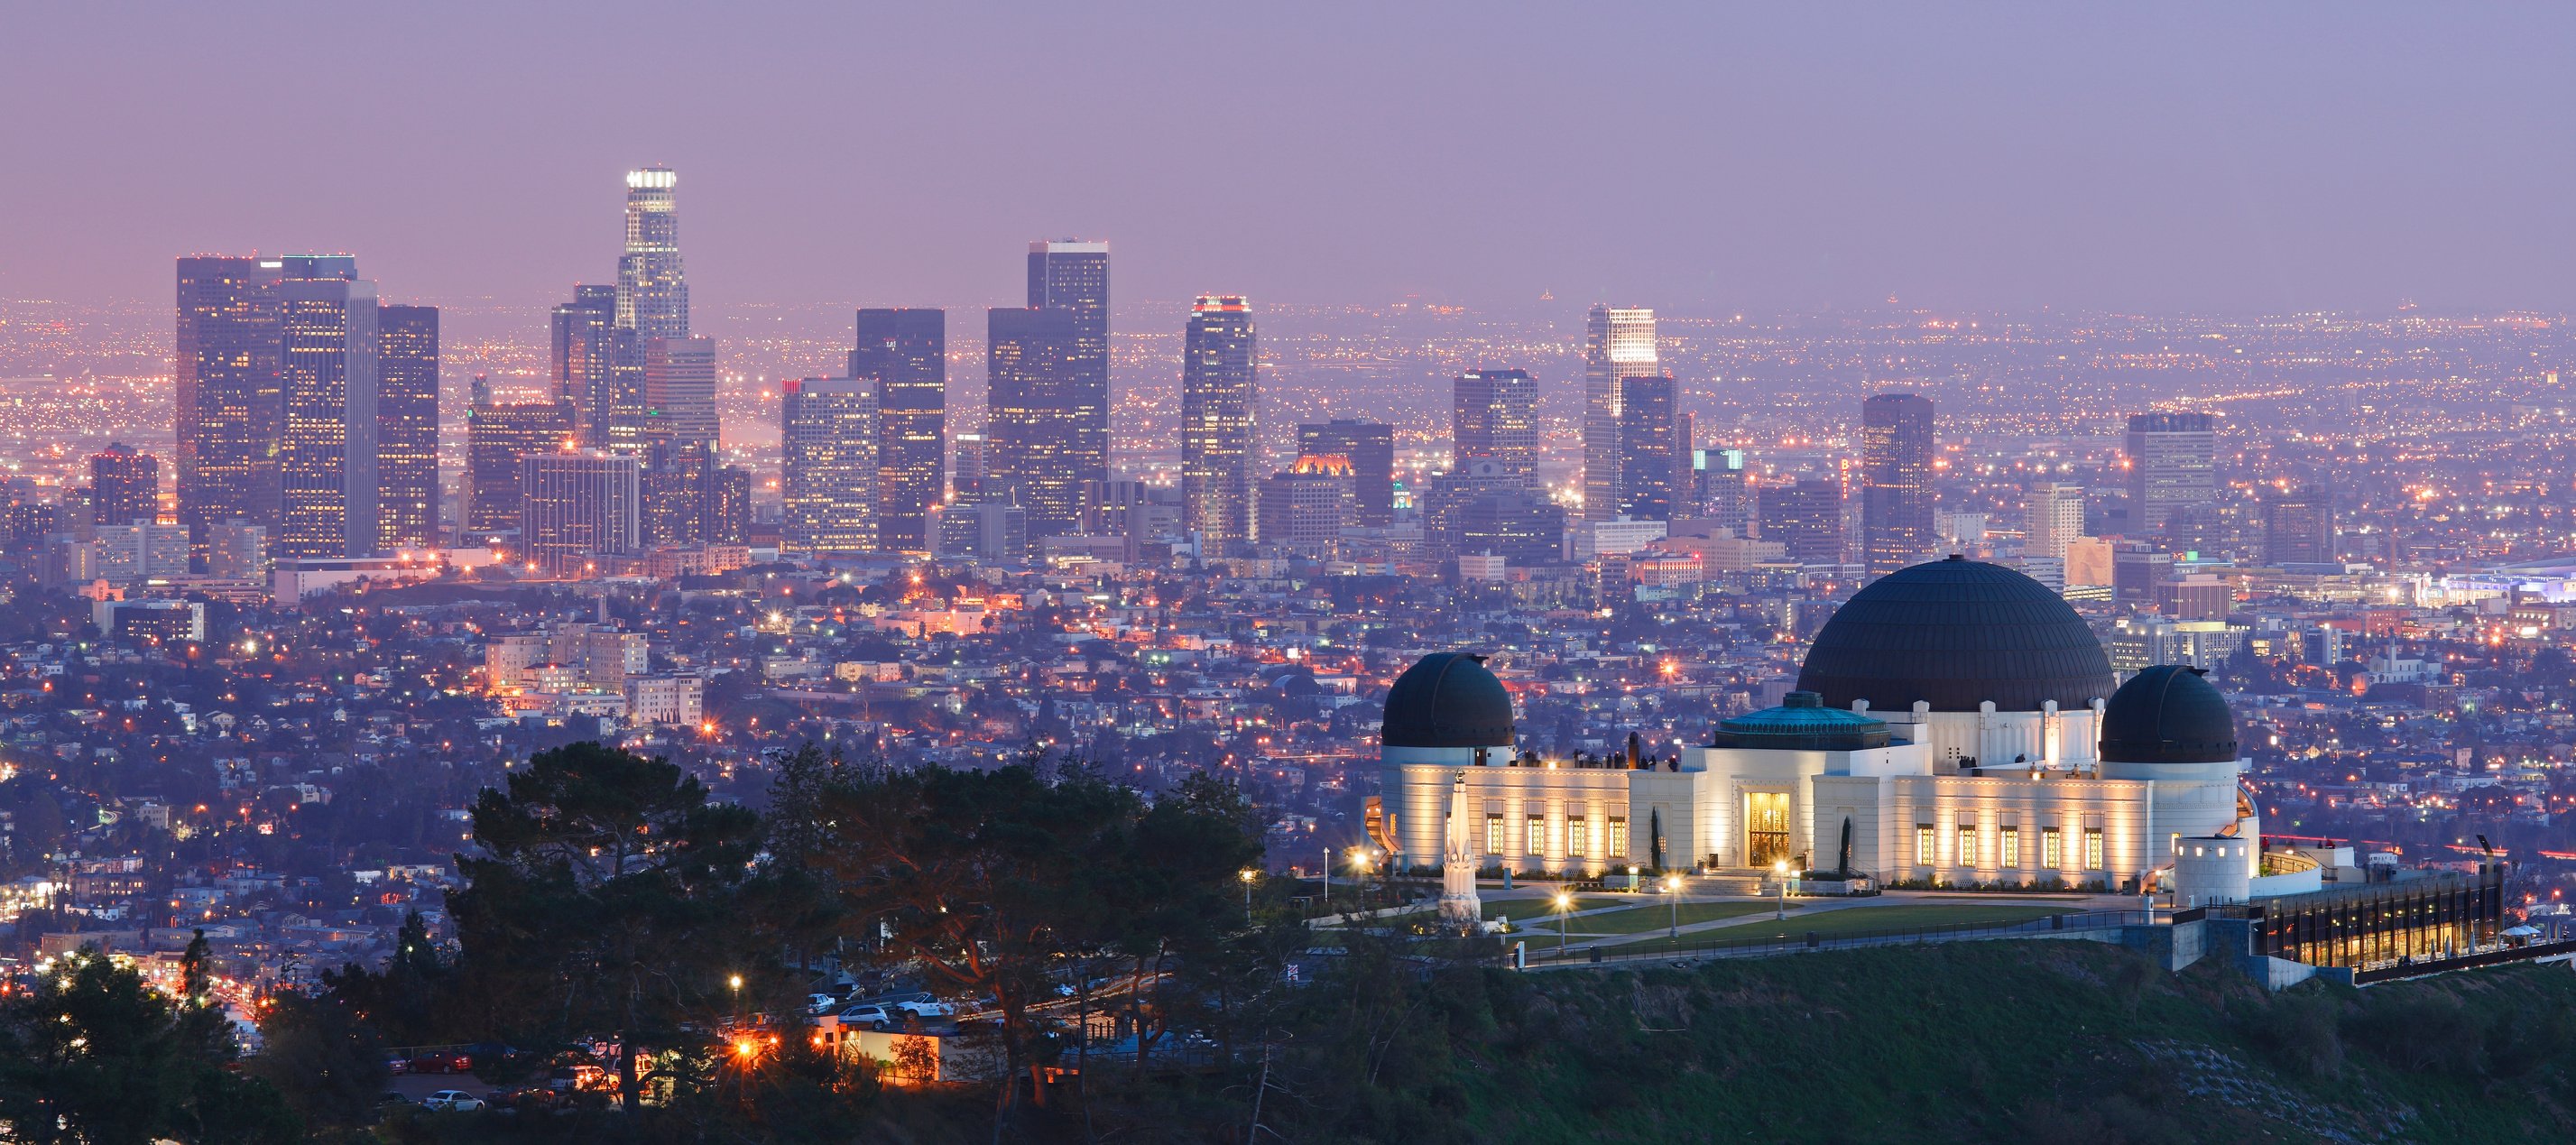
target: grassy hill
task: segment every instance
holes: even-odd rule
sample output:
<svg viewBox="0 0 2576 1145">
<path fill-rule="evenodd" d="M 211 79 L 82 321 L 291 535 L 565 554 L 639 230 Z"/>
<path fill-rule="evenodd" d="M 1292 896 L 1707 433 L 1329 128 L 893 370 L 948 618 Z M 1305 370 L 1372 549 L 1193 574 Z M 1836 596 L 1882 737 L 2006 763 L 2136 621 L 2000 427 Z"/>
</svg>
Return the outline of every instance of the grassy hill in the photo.
<svg viewBox="0 0 2576 1145">
<path fill-rule="evenodd" d="M 2576 1126 L 2576 972 L 2537 966 L 2464 974 L 2355 992 L 2312 985 L 2275 997 L 2209 965 L 2169 976 L 2130 952 L 2095 943 L 2028 941 L 1879 949 L 1640 971 L 1444 972 L 1380 998 L 1394 1013 L 1364 1002 L 1347 1007 L 1335 1050 L 1310 1043 L 1310 1066 L 1366 1073 L 1375 1084 L 1337 1085 L 1314 1070 L 1286 1072 L 1291 1139 L 1389 1142 L 1952 1141 L 2222 1142 L 2227 1141 L 2569 1141 Z"/>
</svg>

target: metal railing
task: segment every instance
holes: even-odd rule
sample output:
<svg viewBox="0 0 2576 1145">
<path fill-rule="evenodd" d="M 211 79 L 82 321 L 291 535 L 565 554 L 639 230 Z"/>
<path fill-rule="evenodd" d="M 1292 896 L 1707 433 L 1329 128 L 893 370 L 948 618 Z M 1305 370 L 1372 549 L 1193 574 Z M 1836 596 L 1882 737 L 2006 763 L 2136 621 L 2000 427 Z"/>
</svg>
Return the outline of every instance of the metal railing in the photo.
<svg viewBox="0 0 2576 1145">
<path fill-rule="evenodd" d="M 1524 948 L 1525 964 L 1533 967 L 1677 959 L 1766 957 L 1812 951 L 1978 939 L 2004 938 L 2108 930 L 2173 921 L 2173 912 L 2098 911 L 2066 913 L 2012 921 L 1964 922 L 1844 932 L 1808 931 L 1802 934 L 1738 939 L 1685 936 L 1679 939 L 1639 939 L 1616 945 L 1559 950 L 1532 944 Z"/>
</svg>

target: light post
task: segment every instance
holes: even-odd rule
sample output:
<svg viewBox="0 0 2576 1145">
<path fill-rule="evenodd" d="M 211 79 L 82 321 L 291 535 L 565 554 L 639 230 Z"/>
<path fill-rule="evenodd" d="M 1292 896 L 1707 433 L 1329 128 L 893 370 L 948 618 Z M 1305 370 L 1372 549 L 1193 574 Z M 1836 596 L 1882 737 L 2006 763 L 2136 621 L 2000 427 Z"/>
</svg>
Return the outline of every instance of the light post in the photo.
<svg viewBox="0 0 2576 1145">
<path fill-rule="evenodd" d="M 1678 895 L 1681 885 L 1680 875 L 1668 875 L 1666 879 L 1666 888 L 1671 909 L 1671 923 L 1667 938 L 1678 940 Z"/>
<path fill-rule="evenodd" d="M 1245 917 L 1247 926 L 1251 925 L 1251 898 L 1252 886 L 1257 876 L 1257 872 L 1247 867 L 1239 875 L 1244 887 L 1244 897 Z"/>
<path fill-rule="evenodd" d="M 1372 855 L 1365 846 L 1352 848 L 1350 854 L 1354 872 L 1355 910 L 1363 911 L 1367 910 L 1365 897 L 1366 877 L 1370 871 Z"/>
<path fill-rule="evenodd" d="M 1774 871 L 1779 888 L 1775 921 L 1785 919 L 1786 894 L 1788 885 L 1788 866 L 1785 860 L 1775 860 Z"/>
<path fill-rule="evenodd" d="M 1571 898 L 1569 894 L 1560 891 L 1555 897 L 1554 904 L 1559 916 L 1560 958 L 1565 955 L 1570 918 Z"/>
</svg>

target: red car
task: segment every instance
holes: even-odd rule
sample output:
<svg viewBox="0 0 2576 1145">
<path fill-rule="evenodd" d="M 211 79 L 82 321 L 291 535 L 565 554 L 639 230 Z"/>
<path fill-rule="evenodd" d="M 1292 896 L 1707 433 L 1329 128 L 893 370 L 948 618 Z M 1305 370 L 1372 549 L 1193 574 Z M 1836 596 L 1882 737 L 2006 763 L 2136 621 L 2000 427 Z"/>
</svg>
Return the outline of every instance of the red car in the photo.
<svg viewBox="0 0 2576 1145">
<path fill-rule="evenodd" d="M 467 1054 L 456 1051 L 432 1051 L 413 1056 L 410 1063 L 410 1071 L 419 1074 L 453 1074 L 469 1072 L 473 1063 Z"/>
</svg>

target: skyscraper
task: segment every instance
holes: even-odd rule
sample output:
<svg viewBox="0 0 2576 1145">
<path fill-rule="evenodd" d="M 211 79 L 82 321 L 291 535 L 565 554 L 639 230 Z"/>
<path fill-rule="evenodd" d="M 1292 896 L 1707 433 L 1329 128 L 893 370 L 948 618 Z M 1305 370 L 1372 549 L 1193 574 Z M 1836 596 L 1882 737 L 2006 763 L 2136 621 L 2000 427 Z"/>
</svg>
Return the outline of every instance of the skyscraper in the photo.
<svg viewBox="0 0 2576 1145">
<path fill-rule="evenodd" d="M 650 339 L 645 346 L 642 429 L 644 468 L 640 478 L 647 543 L 651 545 L 692 543 L 706 539 L 707 525 L 713 513 L 720 427 L 716 403 L 716 356 L 714 339 L 700 336 Z"/>
<path fill-rule="evenodd" d="M 1199 533 L 1213 552 L 1222 552 L 1225 545 L 1251 540 L 1254 527 L 1255 475 L 1260 464 L 1257 436 L 1258 405 L 1256 334 L 1246 299 L 1239 296 L 1201 296 L 1196 300 L 1186 326 L 1181 394 L 1181 485 L 1182 529 Z"/>
<path fill-rule="evenodd" d="M 1861 489 L 1862 495 L 1862 555 L 1869 575 L 1880 575 L 1928 559 L 1936 543 L 1933 518 L 1935 495 L 1933 480 L 1934 408 L 1932 401 L 1913 393 L 1881 393 L 1865 399 L 1863 406 Z"/>
<path fill-rule="evenodd" d="M 594 450 L 535 452 L 522 458 L 521 539 L 527 559 L 561 573 L 579 572 L 600 557 L 634 555 L 641 547 L 640 466 L 637 458 Z"/>
<path fill-rule="evenodd" d="M 1322 424 L 1301 424 L 1298 428 L 1300 456 L 1341 456 L 1350 462 L 1353 485 L 1353 524 L 1363 527 L 1382 528 L 1393 522 L 1394 454 L 1391 425 L 1352 419 L 1336 419 Z"/>
<path fill-rule="evenodd" d="M 279 447 L 281 510 L 275 554 L 286 558 L 338 558 L 369 555 L 379 549 L 378 397 L 380 343 L 375 285 L 357 278 L 352 256 L 317 256 L 283 258 L 283 279 L 278 283 L 281 389 L 285 406 L 285 428 Z"/>
<path fill-rule="evenodd" d="M 439 540 L 439 311 L 433 307 L 379 305 L 377 318 L 379 385 L 376 414 L 379 513 L 377 551 L 434 545 Z"/>
<path fill-rule="evenodd" d="M 1069 324 L 1060 388 L 1046 399 L 1054 412 L 1047 418 L 1056 439 L 1047 452 L 1065 468 L 1071 493 L 1059 496 L 1052 486 L 1040 497 L 1022 484 L 1023 504 L 1030 510 L 1030 527 L 1039 537 L 1068 527 L 1079 514 L 1079 492 L 1090 482 L 1105 482 L 1109 477 L 1109 254 L 1106 242 L 1060 240 L 1032 242 L 1027 261 L 1027 307 L 1065 314 Z M 997 433 L 994 443 L 1007 453 L 1011 444 Z"/>
<path fill-rule="evenodd" d="M 550 372 L 556 399 L 573 408 L 582 445 L 604 449 L 613 438 L 630 441 L 640 438 L 641 392 L 621 393 L 621 384 L 629 375 L 640 382 L 640 372 L 622 373 L 615 358 L 619 340 L 615 334 L 618 287 L 578 284 L 573 301 L 556 306 L 550 314 Z M 611 434 L 612 423 L 621 431 Z"/>
<path fill-rule="evenodd" d="M 2069 544 L 2085 534 L 2086 499 L 2084 487 L 2058 483 L 2043 483 L 2032 487 L 2025 501 L 2025 541 L 2023 551 L 2026 558 L 2041 560 L 2065 560 Z"/>
<path fill-rule="evenodd" d="M 677 238 L 676 175 L 669 167 L 653 166 L 626 173 L 625 243 L 618 267 L 614 325 L 636 331 L 639 347 L 656 338 L 684 338 L 690 335 L 689 303 Z"/>
<path fill-rule="evenodd" d="M 1758 492 L 1760 539 L 1784 544 L 1790 558 L 1804 564 L 1841 564 L 1843 487 L 1833 479 L 1799 479 L 1792 484 L 1763 486 Z"/>
<path fill-rule="evenodd" d="M 577 442 L 572 405 L 562 401 L 508 404 L 493 403 L 488 400 L 475 404 L 469 411 L 467 427 L 467 462 L 464 528 L 469 535 L 483 536 L 520 529 L 522 461 L 532 454 L 562 452 Z"/>
<path fill-rule="evenodd" d="M 1073 310 L 996 308 L 988 312 L 988 499 L 1011 500 L 1027 510 L 1032 536 L 1065 535 L 1080 520 L 1080 493 L 1088 481 L 1107 480 L 1104 395 L 1083 376 L 1078 319 Z"/>
<path fill-rule="evenodd" d="M 877 521 L 879 414 L 878 383 L 870 379 L 812 378 L 790 381 L 784 386 L 782 412 L 783 501 L 782 550 L 801 553 L 867 552 L 879 548 Z"/>
<path fill-rule="evenodd" d="M 158 520 L 158 507 L 159 460 L 121 443 L 113 443 L 90 459 L 92 485 L 91 516 L 94 525 L 127 525 Z"/>
<path fill-rule="evenodd" d="M 933 544 L 928 531 L 929 509 L 942 501 L 945 488 L 945 311 L 937 308 L 869 308 L 856 311 L 856 336 L 848 370 L 851 377 L 875 379 L 879 384 L 877 516 L 880 548 L 896 551 L 929 552 Z"/>
<path fill-rule="evenodd" d="M 2206 412 L 2135 413 L 2128 418 L 2124 463 L 2128 466 L 2129 528 L 2132 536 L 2157 537 L 2167 533 L 2178 515 L 2188 518 L 2191 513 L 2216 501 L 2216 437 L 2214 417 Z"/>
<path fill-rule="evenodd" d="M 1622 378 L 1617 459 L 1618 515 L 1637 520 L 1672 520 L 1689 495 L 1683 486 L 1689 471 L 1675 382 L 1670 376 L 1660 374 Z"/>
<path fill-rule="evenodd" d="M 2338 555 L 2332 498 L 2328 491 L 2312 485 L 2291 489 L 2268 489 L 2263 499 L 2265 515 L 2264 555 L 2267 565 L 2334 562 Z"/>
<path fill-rule="evenodd" d="M 1352 470 L 1347 458 L 1336 455 L 1301 455 L 1290 469 L 1279 471 L 1264 479 L 1260 487 L 1257 530 L 1259 543 L 1296 556 L 1318 558 L 1330 557 L 1339 541 L 1341 529 L 1353 522 Z"/>
<path fill-rule="evenodd" d="M 273 526 L 279 517 L 280 490 L 277 447 L 284 429 L 276 287 L 282 264 L 273 259 L 203 256 L 178 259 L 176 281 L 175 481 L 179 521 L 188 527 L 193 551 L 202 559 L 209 526 L 232 519 Z"/>
<path fill-rule="evenodd" d="M 1464 471 L 1475 461 L 1493 461 L 1526 484 L 1536 487 L 1538 443 L 1536 383 L 1526 371 L 1515 369 L 1489 369 L 1463 373 L 1453 382 L 1453 470 Z"/>
<path fill-rule="evenodd" d="M 1628 379 L 1659 375 L 1655 317 L 1652 309 L 1594 305 L 1588 315 L 1586 329 L 1586 384 L 1583 432 L 1584 454 L 1584 520 L 1612 520 L 1623 505 L 1619 483 L 1625 384 Z"/>
</svg>

